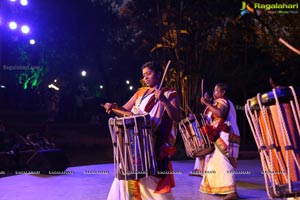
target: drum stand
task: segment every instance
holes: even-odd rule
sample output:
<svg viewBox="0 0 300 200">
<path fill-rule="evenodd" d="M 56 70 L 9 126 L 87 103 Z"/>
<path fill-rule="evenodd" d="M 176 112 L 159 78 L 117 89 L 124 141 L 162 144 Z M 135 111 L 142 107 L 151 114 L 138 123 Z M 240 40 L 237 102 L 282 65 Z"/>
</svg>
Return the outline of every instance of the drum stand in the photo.
<svg viewBox="0 0 300 200">
<path fill-rule="evenodd" d="M 299 151 L 300 145 L 300 109 L 297 96 L 294 89 L 291 85 L 289 88 L 274 88 L 270 96 L 258 94 L 254 101 L 253 98 L 248 100 L 245 106 L 245 110 L 248 121 L 260 154 L 265 182 L 268 195 L 271 198 L 300 197 L 300 167 L 299 163 L 300 159 L 300 155 Z M 270 104 L 274 104 L 271 107 Z"/>
</svg>

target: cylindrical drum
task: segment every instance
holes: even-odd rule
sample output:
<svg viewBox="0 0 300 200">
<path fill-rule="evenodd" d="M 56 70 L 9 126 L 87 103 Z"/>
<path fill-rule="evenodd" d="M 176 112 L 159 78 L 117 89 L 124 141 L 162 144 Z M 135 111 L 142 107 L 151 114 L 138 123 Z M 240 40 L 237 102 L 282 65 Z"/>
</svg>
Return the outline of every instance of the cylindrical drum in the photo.
<svg viewBox="0 0 300 200">
<path fill-rule="evenodd" d="M 200 125 L 194 115 L 185 118 L 179 122 L 179 130 L 181 134 L 184 144 L 187 156 L 193 158 L 202 156 L 206 155 L 210 153 L 214 150 L 214 145 L 210 140 L 207 135 L 202 132 Z"/>
<path fill-rule="evenodd" d="M 288 87 L 281 87 L 275 88 L 271 91 L 263 94 L 257 94 L 257 96 L 247 100 L 245 107 L 245 111 L 250 127 L 255 139 L 260 155 L 267 192 L 270 198 L 279 198 L 299 196 L 300 192 L 300 169 L 299 165 L 300 161 L 300 111 L 298 102 L 299 100 L 300 88 Z"/>
<path fill-rule="evenodd" d="M 115 176 L 120 180 L 136 180 L 143 177 L 156 174 L 156 160 L 153 148 L 152 139 L 152 130 L 151 123 L 149 115 L 137 115 L 135 116 L 119 118 L 118 117 L 110 118 L 108 122 L 112 140 L 114 157 L 114 166 Z"/>
</svg>

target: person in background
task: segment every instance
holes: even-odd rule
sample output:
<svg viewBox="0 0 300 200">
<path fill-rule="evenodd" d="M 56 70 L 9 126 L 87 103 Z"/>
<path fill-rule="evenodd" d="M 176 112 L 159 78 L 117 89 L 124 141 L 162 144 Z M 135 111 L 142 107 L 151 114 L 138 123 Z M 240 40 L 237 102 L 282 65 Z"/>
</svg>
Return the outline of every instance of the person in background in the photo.
<svg viewBox="0 0 300 200">
<path fill-rule="evenodd" d="M 239 131 L 236 120 L 236 111 L 232 102 L 227 98 L 228 88 L 227 84 L 223 83 L 219 83 L 215 85 L 213 95 L 214 99 L 213 103 L 202 96 L 201 101 L 207 108 L 206 115 L 210 120 L 209 124 L 203 127 L 203 131 L 207 134 L 211 141 L 213 141 L 215 145 L 215 150 L 210 154 L 206 155 L 205 160 L 205 168 L 203 177 L 200 188 L 201 193 L 216 194 L 227 195 L 223 198 L 226 200 L 237 199 L 239 198 L 236 188 L 235 175 L 234 171 L 237 165 L 237 160 L 239 151 L 240 137 Z"/>
<path fill-rule="evenodd" d="M 179 108 L 179 99 L 175 90 L 167 88 L 159 88 L 163 72 L 161 65 L 157 62 L 151 61 L 146 63 L 142 67 L 142 74 L 146 87 L 142 87 L 121 107 L 113 103 L 104 103 L 107 114 L 116 109 L 123 111 L 123 113 L 128 113 L 128 110 L 133 115 L 149 114 L 151 119 L 153 138 L 153 144 L 158 167 L 157 171 L 173 171 L 170 158 L 175 153 L 176 127 L 177 127 L 176 122 L 179 122 L 181 118 Z M 175 186 L 174 178 L 172 173 L 168 174 L 161 174 L 157 173 L 157 175 L 153 175 L 135 180 L 119 180 L 115 178 L 111 187 L 108 198 L 112 200 L 119 199 L 174 199 L 170 189 Z"/>
</svg>

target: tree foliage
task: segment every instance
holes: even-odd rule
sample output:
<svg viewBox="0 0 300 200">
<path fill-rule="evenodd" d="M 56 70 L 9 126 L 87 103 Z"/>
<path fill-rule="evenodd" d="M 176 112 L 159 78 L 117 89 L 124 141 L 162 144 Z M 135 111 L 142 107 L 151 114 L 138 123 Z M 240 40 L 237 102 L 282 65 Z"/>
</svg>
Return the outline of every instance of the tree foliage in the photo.
<svg viewBox="0 0 300 200">
<path fill-rule="evenodd" d="M 181 91 L 182 107 L 188 106 L 198 112 L 200 108 L 199 101 L 201 79 L 204 79 L 205 90 L 211 90 L 213 85 L 217 82 L 224 81 L 232 85 L 235 100 L 241 102 L 258 92 L 262 92 L 269 89 L 268 78 L 275 77 L 281 80 L 284 76 L 290 76 L 299 61 L 299 57 L 278 42 L 279 37 L 285 38 L 292 44 L 299 46 L 299 13 L 287 14 L 269 13 L 260 11 L 242 16 L 240 12 L 241 2 L 236 0 L 229 2 L 218 0 L 211 1 L 207 0 L 200 1 L 194 0 L 189 1 L 179 0 L 155 1 L 137 0 L 125 1 L 109 0 L 105 1 L 98 1 L 116 14 L 124 23 L 123 32 L 119 32 L 118 40 L 124 48 L 134 47 L 136 55 L 145 55 L 147 51 L 150 57 L 161 60 L 163 64 L 172 59 L 172 69 L 168 72 L 167 83 Z M 296 79 L 287 81 L 295 84 Z M 265 0 L 260 3 L 271 3 Z M 283 80 L 281 84 L 289 84 Z M 248 4 L 253 6 L 254 1 Z"/>
</svg>

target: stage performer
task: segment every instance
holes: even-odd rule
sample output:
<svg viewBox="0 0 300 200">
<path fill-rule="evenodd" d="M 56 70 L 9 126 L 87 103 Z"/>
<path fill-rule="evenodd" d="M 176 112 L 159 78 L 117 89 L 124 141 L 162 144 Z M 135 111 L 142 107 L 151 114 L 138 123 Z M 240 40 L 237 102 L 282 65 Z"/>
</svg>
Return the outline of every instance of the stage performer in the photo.
<svg viewBox="0 0 300 200">
<path fill-rule="evenodd" d="M 226 200 L 237 199 L 239 198 L 236 188 L 235 175 L 235 171 L 237 164 L 237 160 L 239 151 L 240 137 L 239 131 L 236 120 L 236 111 L 232 102 L 226 97 L 228 89 L 227 84 L 219 83 L 215 85 L 213 94 L 214 98 L 213 103 L 202 97 L 201 102 L 207 106 L 208 112 L 206 112 L 206 116 L 211 119 L 210 123 L 203 127 L 203 130 L 215 144 L 215 150 L 210 154 L 206 155 L 205 160 L 205 166 L 204 175 L 201 183 L 200 190 L 201 192 L 211 194 L 216 194 L 227 195 L 223 198 Z"/>
<path fill-rule="evenodd" d="M 174 199 L 171 188 L 175 186 L 174 177 L 172 173 L 172 167 L 170 158 L 175 152 L 175 145 L 177 124 L 181 119 L 179 108 L 179 99 L 175 90 L 167 88 L 161 88 L 163 70 L 160 64 L 154 61 L 146 62 L 142 67 L 143 80 L 147 87 L 140 87 L 136 92 L 119 110 L 122 110 L 126 112 L 130 111 L 133 115 L 140 114 L 149 114 L 151 118 L 153 138 L 153 144 L 157 161 L 157 171 L 171 172 L 168 173 L 153 175 L 135 180 L 119 180 L 115 178 L 112 184 L 108 197 L 109 200 L 124 199 Z M 114 109 L 118 108 L 117 104 L 107 103 L 103 106 L 109 114 Z"/>
</svg>

